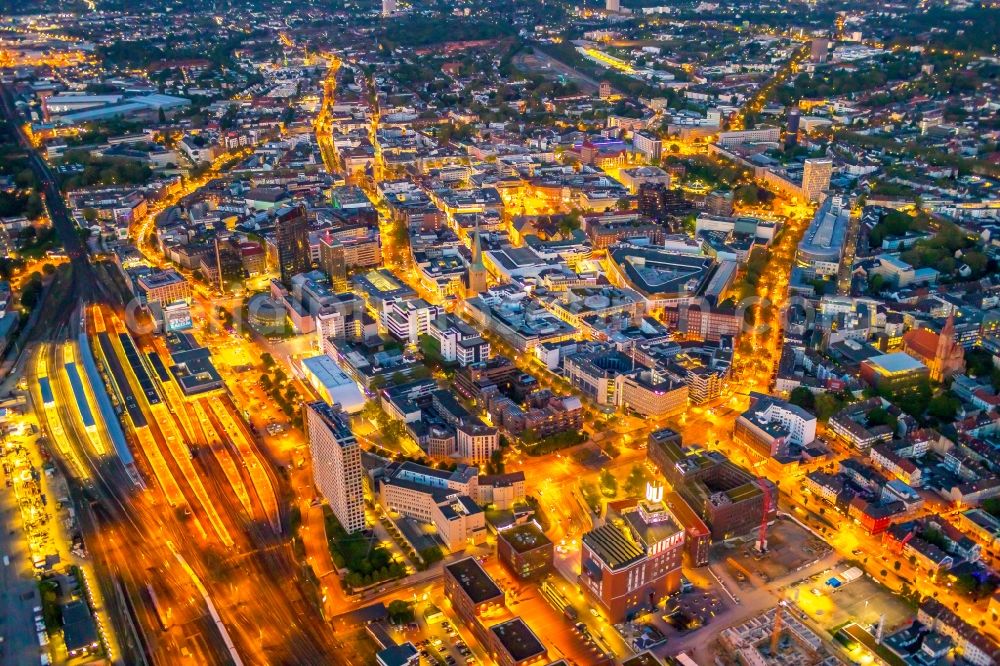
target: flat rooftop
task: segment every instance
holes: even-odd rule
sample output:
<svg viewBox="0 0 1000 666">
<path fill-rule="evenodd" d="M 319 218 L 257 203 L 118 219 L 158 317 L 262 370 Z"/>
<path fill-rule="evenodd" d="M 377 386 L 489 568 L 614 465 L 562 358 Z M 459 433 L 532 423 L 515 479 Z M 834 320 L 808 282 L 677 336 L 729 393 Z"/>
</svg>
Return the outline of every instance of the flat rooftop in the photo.
<svg viewBox="0 0 1000 666">
<path fill-rule="evenodd" d="M 611 251 L 610 258 L 625 275 L 633 287 L 647 295 L 660 295 L 691 294 L 700 292 L 712 273 L 716 263 L 713 259 L 701 256 L 676 253 L 661 249 L 627 246 Z"/>
<path fill-rule="evenodd" d="M 923 363 L 904 352 L 893 352 L 895 353 L 886 354 L 869 358 L 866 362 L 871 364 L 884 374 L 893 374 L 917 371 L 926 367 Z"/>
<path fill-rule="evenodd" d="M 173 353 L 171 357 L 175 364 L 170 367 L 170 371 L 186 395 L 191 395 L 222 388 L 223 383 L 221 376 L 213 364 L 210 351 L 206 348 L 197 348 Z"/>
<path fill-rule="evenodd" d="M 446 566 L 447 570 L 458 582 L 464 591 L 475 604 L 483 603 L 499 597 L 502 598 L 503 592 L 496 584 L 475 558 L 470 557 Z"/>
<path fill-rule="evenodd" d="M 798 248 L 799 252 L 809 258 L 820 259 L 824 258 L 836 260 L 842 252 L 850 215 L 849 209 L 835 206 L 835 197 L 829 197 L 817 211 Z"/>
<path fill-rule="evenodd" d="M 354 381 L 339 367 L 334 360 L 325 355 L 318 355 L 318 356 L 307 358 L 302 361 L 302 365 L 320 381 L 325 386 L 329 388 L 347 385 L 354 385 Z"/>
<path fill-rule="evenodd" d="M 393 297 L 400 298 L 416 296 L 415 292 L 408 286 L 387 269 L 377 269 L 355 276 L 353 280 L 362 290 L 382 298 Z"/>
<path fill-rule="evenodd" d="M 630 524 L 635 534 L 648 546 L 665 540 L 682 530 L 671 517 L 656 521 L 648 521 L 641 510 L 624 512 L 623 518 Z M 669 515 L 669 509 L 664 505 L 660 507 L 649 507 L 665 512 Z"/>
<path fill-rule="evenodd" d="M 337 409 L 323 401 L 316 401 L 305 404 L 309 409 L 317 415 L 336 437 L 339 443 L 355 442 L 354 437 L 345 416 Z"/>
<path fill-rule="evenodd" d="M 646 651 L 635 655 L 632 657 L 622 662 L 622 666 L 659 666 L 661 662 L 654 656 L 650 652 Z"/>
<path fill-rule="evenodd" d="M 552 543 L 535 523 L 528 522 L 509 529 L 500 531 L 498 536 L 506 541 L 519 553 L 527 552 Z"/>
<path fill-rule="evenodd" d="M 523 620 L 516 618 L 493 626 L 489 629 L 514 659 L 518 663 L 546 653 L 545 647 Z"/>
<path fill-rule="evenodd" d="M 168 270 L 150 273 L 139 278 L 140 285 L 147 289 L 151 289 L 161 287 L 172 284 L 176 284 L 186 282 L 184 276 L 171 269 Z"/>
<path fill-rule="evenodd" d="M 88 607 L 84 601 L 77 599 L 66 604 L 62 607 L 64 638 L 67 649 L 71 651 L 92 647 L 96 647 L 98 640 L 97 628 Z"/>
</svg>

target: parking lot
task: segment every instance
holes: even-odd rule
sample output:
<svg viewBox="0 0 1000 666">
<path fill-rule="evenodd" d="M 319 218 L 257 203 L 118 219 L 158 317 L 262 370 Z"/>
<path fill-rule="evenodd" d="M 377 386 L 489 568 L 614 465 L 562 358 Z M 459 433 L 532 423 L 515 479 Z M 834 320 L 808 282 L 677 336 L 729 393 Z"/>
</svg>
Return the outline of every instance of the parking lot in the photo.
<svg viewBox="0 0 1000 666">
<path fill-rule="evenodd" d="M 839 570 L 827 570 L 786 589 L 784 595 L 812 620 L 827 629 L 840 626 L 850 620 L 870 630 L 884 615 L 884 629 L 887 633 L 911 621 L 914 616 L 914 610 L 898 597 L 866 575 L 835 588 L 825 583 Z"/>
<path fill-rule="evenodd" d="M 428 587 L 420 597 L 404 598 L 400 600 L 412 603 L 413 620 L 402 625 L 390 627 L 390 634 L 397 643 L 411 642 L 418 649 L 422 664 L 458 666 L 490 663 L 482 649 L 472 636 L 471 631 L 457 620 L 445 598 L 442 581 L 437 581 Z"/>
<path fill-rule="evenodd" d="M 712 623 L 714 618 L 729 607 L 729 598 L 713 583 L 706 579 L 684 585 L 681 592 L 668 599 L 656 618 L 648 614 L 642 620 L 648 620 L 667 637 L 685 634 Z"/>
<path fill-rule="evenodd" d="M 690 592 L 680 595 L 676 608 L 682 622 L 685 617 L 694 625 L 702 626 L 710 623 L 714 617 L 728 607 L 718 592 L 713 589 L 705 590 L 696 588 Z"/>
<path fill-rule="evenodd" d="M 445 619 L 438 624 L 430 624 L 425 631 L 426 638 L 417 640 L 415 645 L 424 659 L 430 662 L 444 663 L 453 666 L 464 664 L 472 665 L 480 663 L 477 659 L 468 645 L 460 635 L 450 621 Z"/>
<path fill-rule="evenodd" d="M 25 663 L 39 663 L 39 647 L 36 636 L 33 608 L 39 607 L 39 598 L 29 554 L 26 548 L 20 513 L 12 489 L 5 486 L 0 490 L 0 553 L 4 557 L 0 569 L 0 663 L 20 664 Z"/>
<path fill-rule="evenodd" d="M 0 447 L 0 465 L 2 469 L 3 487 L 0 502 L 3 536 L 0 540 L 0 554 L 3 558 L 0 577 L 3 613 L 0 617 L 3 641 L 0 645 L 0 662 L 9 663 L 37 663 L 41 649 L 48 647 L 49 641 L 45 626 L 40 622 L 37 572 L 45 571 L 60 561 L 57 535 L 60 501 L 53 497 L 65 495 L 65 484 L 57 474 L 45 473 L 43 463 L 27 445 L 38 434 L 27 430 L 8 431 L 4 445 Z M 76 535 L 75 547 L 82 547 Z"/>
<path fill-rule="evenodd" d="M 698 569 L 693 570 L 685 569 L 686 582 L 682 582 L 681 591 L 671 596 L 654 612 L 647 612 L 637 617 L 631 622 L 616 625 L 619 632 L 635 652 L 653 648 L 665 640 L 667 645 L 716 622 L 716 618 L 732 607 L 730 599 L 715 580 Z"/>
</svg>

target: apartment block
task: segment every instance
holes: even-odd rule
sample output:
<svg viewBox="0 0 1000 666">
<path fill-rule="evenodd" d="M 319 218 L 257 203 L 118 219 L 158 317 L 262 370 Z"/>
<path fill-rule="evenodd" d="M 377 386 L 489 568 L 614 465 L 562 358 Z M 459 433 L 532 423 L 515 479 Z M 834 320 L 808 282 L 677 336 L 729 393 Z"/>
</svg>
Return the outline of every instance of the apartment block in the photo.
<svg viewBox="0 0 1000 666">
<path fill-rule="evenodd" d="M 365 522 L 361 454 L 359 445 L 349 427 L 346 415 L 325 402 L 319 401 L 305 404 L 304 408 L 306 417 L 305 422 L 313 466 L 314 482 L 342 526 L 349 534 L 364 530 Z"/>
</svg>

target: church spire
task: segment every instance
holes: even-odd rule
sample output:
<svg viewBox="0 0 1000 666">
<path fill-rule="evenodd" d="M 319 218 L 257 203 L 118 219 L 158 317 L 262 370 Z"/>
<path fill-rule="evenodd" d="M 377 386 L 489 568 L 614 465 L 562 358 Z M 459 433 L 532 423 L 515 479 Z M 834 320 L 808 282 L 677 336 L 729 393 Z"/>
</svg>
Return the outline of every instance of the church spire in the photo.
<svg viewBox="0 0 1000 666">
<path fill-rule="evenodd" d="M 954 312 L 949 314 L 945 323 L 941 330 L 938 340 L 937 356 L 940 360 L 946 358 L 950 355 L 955 343 L 954 336 Z"/>
<path fill-rule="evenodd" d="M 474 269 L 485 270 L 485 267 L 482 261 L 482 247 L 478 219 L 477 219 L 474 231 L 472 247 L 472 266 Z"/>
<path fill-rule="evenodd" d="M 948 316 L 945 324 L 943 328 L 941 334 L 950 337 L 954 337 L 954 310 Z"/>
<path fill-rule="evenodd" d="M 965 368 L 964 349 L 956 338 L 955 332 L 954 311 L 948 317 L 939 335 L 937 348 L 932 370 L 932 379 L 941 381 L 957 373 L 963 372 Z"/>
<path fill-rule="evenodd" d="M 471 262 L 467 272 L 467 280 L 466 284 L 469 297 L 476 296 L 487 289 L 487 271 L 483 262 L 482 245 L 479 228 L 479 224 L 477 219 L 473 237 Z"/>
</svg>

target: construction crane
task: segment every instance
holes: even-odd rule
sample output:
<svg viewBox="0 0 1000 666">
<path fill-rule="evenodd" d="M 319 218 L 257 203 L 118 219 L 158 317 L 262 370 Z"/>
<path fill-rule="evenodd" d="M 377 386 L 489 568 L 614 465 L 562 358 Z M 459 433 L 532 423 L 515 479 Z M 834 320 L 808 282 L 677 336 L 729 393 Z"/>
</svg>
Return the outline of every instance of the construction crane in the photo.
<svg viewBox="0 0 1000 666">
<path fill-rule="evenodd" d="M 766 480 L 758 477 L 757 482 L 763 493 L 764 503 L 757 545 L 758 551 L 762 553 L 766 552 L 767 546 L 767 536 L 768 516 L 772 509 L 772 501 L 770 488 Z"/>
<path fill-rule="evenodd" d="M 775 609 L 774 619 L 770 642 L 770 656 L 773 660 L 777 654 L 781 635 L 784 605 L 784 601 L 781 601 Z"/>
</svg>

